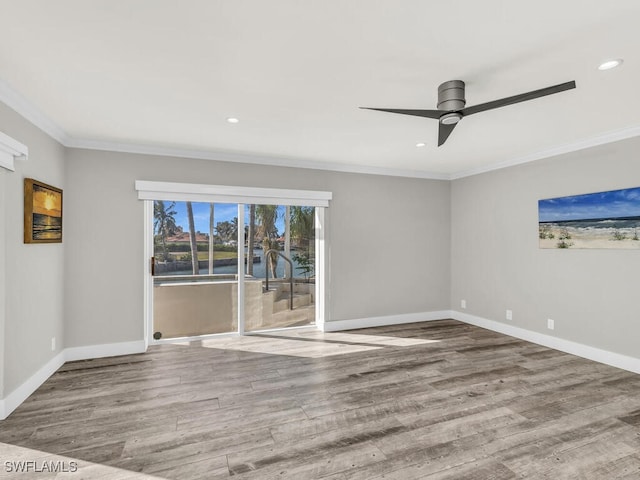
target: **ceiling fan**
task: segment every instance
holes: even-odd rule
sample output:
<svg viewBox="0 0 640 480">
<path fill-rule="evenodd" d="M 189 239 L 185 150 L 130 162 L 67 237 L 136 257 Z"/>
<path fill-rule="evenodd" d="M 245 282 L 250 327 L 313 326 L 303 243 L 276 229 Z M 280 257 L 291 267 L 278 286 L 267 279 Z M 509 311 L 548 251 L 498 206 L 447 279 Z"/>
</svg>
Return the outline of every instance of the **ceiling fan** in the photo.
<svg viewBox="0 0 640 480">
<path fill-rule="evenodd" d="M 568 82 L 489 102 L 465 108 L 465 83 L 460 80 L 453 80 L 442 83 L 438 88 L 438 97 L 437 110 L 397 109 L 363 107 L 359 108 L 435 119 L 439 120 L 438 146 L 443 145 L 454 129 L 458 122 L 467 116 L 477 113 L 526 101 L 572 89 L 576 87 L 575 81 Z"/>
</svg>

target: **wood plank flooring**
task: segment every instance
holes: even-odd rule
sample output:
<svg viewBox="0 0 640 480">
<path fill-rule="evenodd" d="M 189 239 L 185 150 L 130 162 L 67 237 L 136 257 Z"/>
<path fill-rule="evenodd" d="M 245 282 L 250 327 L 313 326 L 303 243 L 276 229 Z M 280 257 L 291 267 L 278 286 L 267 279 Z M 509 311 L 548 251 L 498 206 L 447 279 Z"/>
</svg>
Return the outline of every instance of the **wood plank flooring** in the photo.
<svg viewBox="0 0 640 480">
<path fill-rule="evenodd" d="M 0 425 L 0 478 L 209 479 L 405 479 L 640 479 L 640 376 L 452 320 L 446 320 L 334 333 L 303 331 L 155 346 L 145 354 L 67 363 Z M 5 461 L 32 460 L 40 467 L 45 460 L 77 461 L 78 473 L 30 473 L 20 475 L 7 471 Z"/>
</svg>

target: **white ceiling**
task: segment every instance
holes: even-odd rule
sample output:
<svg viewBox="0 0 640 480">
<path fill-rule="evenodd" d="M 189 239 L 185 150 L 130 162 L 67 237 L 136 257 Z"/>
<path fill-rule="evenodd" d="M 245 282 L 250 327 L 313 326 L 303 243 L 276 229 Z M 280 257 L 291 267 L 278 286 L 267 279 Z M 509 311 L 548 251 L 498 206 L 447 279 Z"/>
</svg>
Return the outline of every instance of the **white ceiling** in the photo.
<svg viewBox="0 0 640 480">
<path fill-rule="evenodd" d="M 450 178 L 617 138 L 640 134 L 640 2 L 636 0 L 480 0 L 270 0 L 0 0 L 0 73 L 2 100 L 49 119 L 65 145 L 126 150 L 181 152 L 195 156 L 336 169 Z M 437 85 L 452 78 L 466 81 L 467 106 L 574 80 L 578 89 L 466 117 L 443 146 L 437 148 L 437 120 L 361 110 L 359 106 L 432 109 L 436 107 Z M 596 69 L 602 60 L 622 57 L 625 61 L 622 67 L 604 73 Z M 237 125 L 226 123 L 227 116 L 241 119 Z"/>
</svg>

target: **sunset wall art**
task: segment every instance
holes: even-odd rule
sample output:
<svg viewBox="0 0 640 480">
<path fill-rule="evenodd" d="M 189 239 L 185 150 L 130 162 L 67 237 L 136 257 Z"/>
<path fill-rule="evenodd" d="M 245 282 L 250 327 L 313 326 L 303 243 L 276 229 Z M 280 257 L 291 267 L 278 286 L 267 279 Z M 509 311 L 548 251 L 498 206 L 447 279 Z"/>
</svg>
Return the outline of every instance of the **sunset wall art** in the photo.
<svg viewBox="0 0 640 480">
<path fill-rule="evenodd" d="M 24 243 L 62 243 L 62 190 L 29 178 L 25 178 L 24 226 Z"/>
</svg>

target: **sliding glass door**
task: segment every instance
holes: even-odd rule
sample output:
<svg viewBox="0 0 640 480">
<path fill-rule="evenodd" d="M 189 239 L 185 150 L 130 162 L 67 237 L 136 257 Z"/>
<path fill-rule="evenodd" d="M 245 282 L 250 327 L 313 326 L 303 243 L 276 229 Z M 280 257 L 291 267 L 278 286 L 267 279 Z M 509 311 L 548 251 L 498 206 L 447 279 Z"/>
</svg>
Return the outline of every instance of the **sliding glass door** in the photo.
<svg viewBox="0 0 640 480">
<path fill-rule="evenodd" d="M 264 330 L 315 325 L 315 266 L 316 262 L 315 249 L 315 207 L 306 206 L 259 205 L 245 205 L 246 258 L 245 297 L 245 332 L 252 332 Z"/>
<path fill-rule="evenodd" d="M 238 204 L 154 201 L 153 307 L 153 334 L 155 339 L 190 337 L 221 333 L 238 332 Z"/>
<path fill-rule="evenodd" d="M 315 208 L 310 206 L 256 205 L 167 201 L 154 202 L 153 308 L 153 335 L 155 340 L 199 336 L 223 333 L 246 332 L 315 325 Z M 243 226 L 239 229 L 238 215 L 244 218 Z M 239 304 L 244 306 L 241 320 L 238 308 Z M 243 253 L 243 259 L 239 261 L 239 247 Z"/>
</svg>

